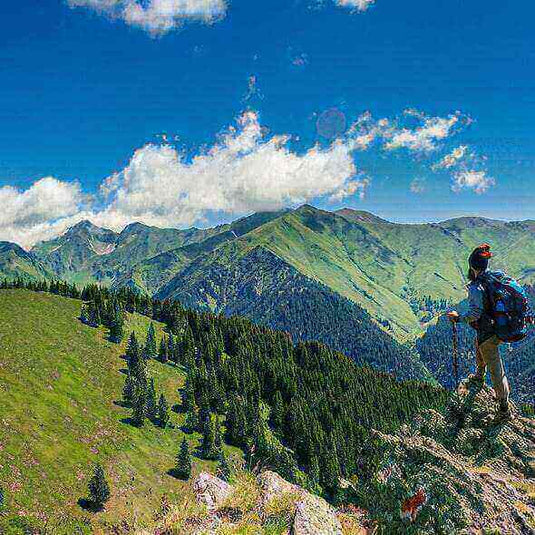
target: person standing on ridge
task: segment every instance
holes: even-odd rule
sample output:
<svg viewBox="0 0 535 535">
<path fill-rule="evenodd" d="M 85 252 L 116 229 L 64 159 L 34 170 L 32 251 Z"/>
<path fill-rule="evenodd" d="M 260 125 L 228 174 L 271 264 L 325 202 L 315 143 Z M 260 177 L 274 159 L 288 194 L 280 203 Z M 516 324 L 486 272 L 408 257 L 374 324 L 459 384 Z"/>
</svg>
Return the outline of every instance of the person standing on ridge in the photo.
<svg viewBox="0 0 535 535">
<path fill-rule="evenodd" d="M 511 415 L 509 400 L 510 390 L 503 363 L 498 349 L 501 343 L 521 340 L 525 335 L 529 306 L 523 289 L 512 279 L 503 273 L 488 271 L 489 259 L 493 256 L 487 243 L 475 248 L 469 258 L 469 283 L 467 287 L 469 296 L 469 309 L 464 315 L 456 311 L 446 313 L 451 322 L 465 322 L 477 330 L 476 372 L 468 377 L 469 381 L 482 386 L 484 384 L 487 368 L 490 373 L 493 388 L 499 405 L 497 418 L 510 419 Z"/>
</svg>

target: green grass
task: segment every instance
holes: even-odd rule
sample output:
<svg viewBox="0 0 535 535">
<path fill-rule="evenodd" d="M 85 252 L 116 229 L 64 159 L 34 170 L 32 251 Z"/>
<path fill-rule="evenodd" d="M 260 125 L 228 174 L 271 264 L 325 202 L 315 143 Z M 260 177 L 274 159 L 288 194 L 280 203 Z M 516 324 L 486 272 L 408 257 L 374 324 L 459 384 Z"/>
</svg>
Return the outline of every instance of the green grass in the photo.
<svg viewBox="0 0 535 535">
<path fill-rule="evenodd" d="M 184 484 L 168 475 L 183 435 L 180 427 L 183 416 L 173 412 L 171 418 L 172 428 L 163 430 L 150 423 L 139 429 L 122 422 L 131 412 L 115 403 L 120 398 L 125 376 L 119 371 L 126 366 L 121 357 L 125 347 L 108 342 L 105 328 L 95 329 L 83 325 L 78 319 L 82 302 L 51 295 L 18 290 L 2 290 L 0 294 L 0 481 L 6 492 L 9 511 L 31 520 L 47 522 L 52 534 L 75 533 L 75 525 L 87 531 L 106 532 L 105 526 L 125 518 L 149 519 L 157 509 L 163 494 L 176 501 Z M 96 460 L 104 465 L 111 484 L 112 498 L 104 512 L 96 514 L 85 512 L 76 502 L 86 495 L 87 481 Z M 178 389 L 183 383 L 183 373 L 172 365 L 149 362 L 149 374 L 154 377 L 157 393 L 164 392 L 171 406 L 178 401 Z M 134 330 L 143 341 L 150 319 L 137 315 L 129 315 L 126 331 Z M 197 460 L 196 471 L 208 464 Z M 162 335 L 162 325 L 157 325 L 158 338 Z M 192 436 L 194 446 L 200 437 Z"/>
</svg>

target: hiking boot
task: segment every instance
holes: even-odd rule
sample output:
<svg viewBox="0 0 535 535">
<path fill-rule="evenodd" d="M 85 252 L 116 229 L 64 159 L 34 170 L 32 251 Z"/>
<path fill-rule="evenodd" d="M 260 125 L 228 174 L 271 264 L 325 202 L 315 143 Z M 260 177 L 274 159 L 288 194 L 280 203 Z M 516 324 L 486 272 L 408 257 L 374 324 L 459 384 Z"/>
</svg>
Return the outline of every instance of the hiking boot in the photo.
<svg viewBox="0 0 535 535">
<path fill-rule="evenodd" d="M 478 387 L 482 387 L 484 384 L 485 379 L 484 375 L 483 375 L 477 373 L 473 374 L 470 374 L 467 379 L 467 382 Z"/>
<path fill-rule="evenodd" d="M 496 414 L 496 420 L 502 422 L 504 422 L 509 421 L 513 419 L 513 416 L 511 411 L 510 404 L 506 401 L 500 401 L 498 410 Z"/>
</svg>

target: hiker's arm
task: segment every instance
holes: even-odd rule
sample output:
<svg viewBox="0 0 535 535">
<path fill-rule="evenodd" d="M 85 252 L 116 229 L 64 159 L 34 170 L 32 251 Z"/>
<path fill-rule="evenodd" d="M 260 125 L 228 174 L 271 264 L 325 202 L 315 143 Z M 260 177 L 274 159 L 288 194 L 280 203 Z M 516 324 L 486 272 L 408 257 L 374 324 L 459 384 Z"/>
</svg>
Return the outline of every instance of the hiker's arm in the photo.
<svg viewBox="0 0 535 535">
<path fill-rule="evenodd" d="M 464 322 L 470 324 L 479 320 L 482 315 L 484 311 L 484 299 L 483 290 L 478 287 L 470 287 L 469 292 L 469 307 L 468 311 L 464 313 L 459 315 L 459 321 Z"/>
</svg>

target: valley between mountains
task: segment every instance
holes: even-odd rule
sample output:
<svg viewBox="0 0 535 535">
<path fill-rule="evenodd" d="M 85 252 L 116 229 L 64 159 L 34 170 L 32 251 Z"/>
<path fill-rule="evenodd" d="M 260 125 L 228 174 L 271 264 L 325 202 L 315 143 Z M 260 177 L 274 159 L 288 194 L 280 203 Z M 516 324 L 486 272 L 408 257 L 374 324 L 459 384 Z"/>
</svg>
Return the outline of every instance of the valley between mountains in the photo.
<svg viewBox="0 0 535 535">
<path fill-rule="evenodd" d="M 485 241 L 491 243 L 495 254 L 494 268 L 506 270 L 529 288 L 535 280 L 535 221 L 509 222 L 469 217 L 428 224 L 395 224 L 368 213 L 347 209 L 331 212 L 305 205 L 297 209 L 271 213 L 258 213 L 221 226 L 205 229 L 164 229 L 133 223 L 119 233 L 97 227 L 88 221 L 81 222 L 56 239 L 38 244 L 30 251 L 5 242 L 0 245 L 0 278 L 61 279 L 81 285 L 94 282 L 114 288 L 127 287 L 153 296 L 161 300 L 174 299 L 187 307 L 228 315 L 243 315 L 256 322 L 287 331 L 297 340 L 320 340 L 345 353 L 360 363 L 373 365 L 403 378 L 436 379 L 451 387 L 450 356 L 451 342 L 447 324 L 434 324 L 447 307 L 465 300 L 466 259 L 473 246 Z M 529 340 L 519 348 L 513 348 L 510 355 L 512 379 L 526 401 L 533 395 L 533 342 Z M 468 330 L 463 337 L 463 361 L 466 368 L 472 359 L 472 336 Z M 439 352 L 431 345 L 440 342 Z"/>
</svg>

